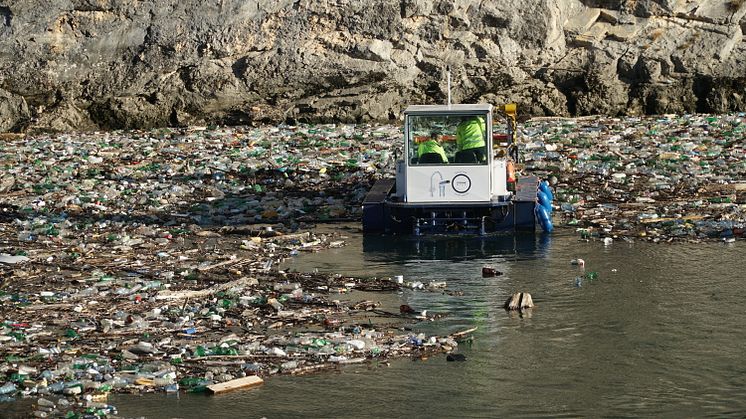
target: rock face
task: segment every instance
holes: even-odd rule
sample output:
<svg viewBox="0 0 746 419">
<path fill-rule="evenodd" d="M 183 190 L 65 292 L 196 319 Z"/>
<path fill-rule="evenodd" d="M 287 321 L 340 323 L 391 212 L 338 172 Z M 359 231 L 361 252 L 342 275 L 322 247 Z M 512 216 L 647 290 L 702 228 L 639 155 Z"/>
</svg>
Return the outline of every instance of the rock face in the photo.
<svg viewBox="0 0 746 419">
<path fill-rule="evenodd" d="M 447 97 L 446 67 L 452 68 L 454 102 L 518 102 L 522 114 L 537 115 L 670 113 L 675 112 L 721 112 L 746 109 L 745 0 L 528 0 L 518 3 L 506 0 L 381 0 L 373 3 L 361 0 L 215 0 L 0 0 L 0 131 L 34 129 L 66 130 L 79 129 L 144 128 L 169 125 L 325 120 L 360 121 L 398 118 L 408 103 L 444 103 Z"/>
</svg>

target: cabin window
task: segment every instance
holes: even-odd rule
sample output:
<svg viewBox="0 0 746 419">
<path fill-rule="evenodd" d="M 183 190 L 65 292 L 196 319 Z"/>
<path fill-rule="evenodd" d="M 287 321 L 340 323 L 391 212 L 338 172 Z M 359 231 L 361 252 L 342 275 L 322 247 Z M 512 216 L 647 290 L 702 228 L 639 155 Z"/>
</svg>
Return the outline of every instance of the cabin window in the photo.
<svg viewBox="0 0 746 419">
<path fill-rule="evenodd" d="M 446 164 L 459 165 L 487 165 L 487 119 L 486 114 L 475 114 L 473 115 L 411 115 L 407 116 L 408 130 L 408 160 L 410 165 L 442 165 Z"/>
</svg>

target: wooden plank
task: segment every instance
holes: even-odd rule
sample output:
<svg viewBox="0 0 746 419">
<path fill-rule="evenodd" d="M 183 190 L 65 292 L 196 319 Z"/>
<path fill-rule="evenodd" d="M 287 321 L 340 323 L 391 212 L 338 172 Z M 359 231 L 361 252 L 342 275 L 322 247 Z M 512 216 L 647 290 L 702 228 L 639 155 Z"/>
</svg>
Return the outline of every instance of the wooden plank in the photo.
<svg viewBox="0 0 746 419">
<path fill-rule="evenodd" d="M 221 383 L 210 385 L 206 387 L 214 394 L 221 393 L 238 389 L 246 389 L 258 386 L 263 384 L 263 380 L 257 376 L 247 376 L 247 377 L 236 379 Z"/>
</svg>

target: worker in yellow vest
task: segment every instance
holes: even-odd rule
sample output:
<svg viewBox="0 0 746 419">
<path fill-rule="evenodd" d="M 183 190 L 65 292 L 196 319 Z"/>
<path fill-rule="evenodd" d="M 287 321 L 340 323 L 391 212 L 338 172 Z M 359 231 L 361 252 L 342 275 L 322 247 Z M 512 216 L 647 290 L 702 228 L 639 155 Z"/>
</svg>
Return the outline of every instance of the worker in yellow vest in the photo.
<svg viewBox="0 0 746 419">
<path fill-rule="evenodd" d="M 440 144 L 437 134 L 432 134 L 430 138 L 419 145 L 418 150 L 418 163 L 448 163 L 448 159 L 444 149 Z M 423 155 L 427 156 L 423 160 Z"/>
<path fill-rule="evenodd" d="M 477 162 L 481 163 L 486 161 L 485 138 L 486 125 L 483 117 L 478 117 L 474 116 L 465 120 L 458 125 L 456 135 L 457 146 L 458 152 L 464 162 Z M 457 156 L 457 163 L 459 159 Z"/>
</svg>

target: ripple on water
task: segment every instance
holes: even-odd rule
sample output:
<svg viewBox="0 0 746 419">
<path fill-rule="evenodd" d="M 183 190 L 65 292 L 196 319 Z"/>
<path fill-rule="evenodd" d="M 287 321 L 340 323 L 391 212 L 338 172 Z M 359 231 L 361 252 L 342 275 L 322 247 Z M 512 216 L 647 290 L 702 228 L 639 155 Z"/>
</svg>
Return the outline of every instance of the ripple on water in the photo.
<svg viewBox="0 0 746 419">
<path fill-rule="evenodd" d="M 512 240 L 496 243 L 467 240 L 416 241 L 397 238 L 378 248 L 349 232 L 349 247 L 296 258 L 290 266 L 300 271 L 320 270 L 361 275 L 402 275 L 409 280 L 446 280 L 449 288 L 464 291 L 464 296 L 450 296 L 443 293 L 406 290 L 390 296 L 419 309 L 451 314 L 440 320 L 416 326 L 415 330 L 442 334 L 478 325 L 473 342 L 463 342 L 457 350 L 468 358 L 464 363 L 445 362 L 444 356 L 435 356 L 425 361 L 397 360 L 388 367 L 343 369 L 341 373 L 298 377 L 271 377 L 259 391 L 238 393 L 230 398 L 181 398 L 180 404 L 200 413 L 208 400 L 217 417 L 253 416 L 370 417 L 499 417 L 510 416 L 547 417 L 609 416 L 628 417 L 694 417 L 741 415 L 746 411 L 746 370 L 742 362 L 746 337 L 741 331 L 746 319 L 746 282 L 739 273 L 746 271 L 746 263 L 739 246 L 705 245 L 657 245 L 616 241 L 611 246 L 580 242 L 573 236 Z M 501 306 L 509 294 L 519 291 L 531 292 L 537 307 L 523 315 L 505 312 Z M 113 402 L 124 416 L 141 416 L 144 398 L 118 396 Z M 174 416 L 173 402 L 160 396 L 152 407 L 166 416 Z M 481 278 L 481 266 L 494 266 L 506 274 L 492 278 Z M 577 288 L 575 278 L 589 272 L 598 272 L 597 280 L 586 280 Z M 586 260 L 585 271 L 569 263 L 575 257 Z M 191 417 L 183 408 L 177 416 Z"/>
</svg>

